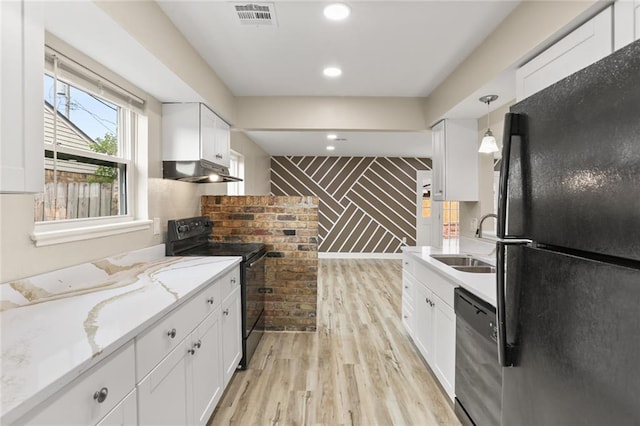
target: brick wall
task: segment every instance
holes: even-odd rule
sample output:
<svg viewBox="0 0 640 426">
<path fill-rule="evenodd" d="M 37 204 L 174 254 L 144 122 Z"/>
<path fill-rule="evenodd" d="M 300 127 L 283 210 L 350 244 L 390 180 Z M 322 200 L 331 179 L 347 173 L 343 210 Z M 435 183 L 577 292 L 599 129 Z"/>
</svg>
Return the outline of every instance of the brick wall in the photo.
<svg viewBox="0 0 640 426">
<path fill-rule="evenodd" d="M 266 284 L 267 290 L 265 312 L 267 329 L 275 331 L 316 331 L 317 300 L 318 244 L 318 197 L 280 196 L 203 196 L 201 202 L 202 214 L 210 217 L 213 221 L 212 240 L 222 242 L 257 242 L 265 244 L 270 253 L 266 261 Z"/>
</svg>

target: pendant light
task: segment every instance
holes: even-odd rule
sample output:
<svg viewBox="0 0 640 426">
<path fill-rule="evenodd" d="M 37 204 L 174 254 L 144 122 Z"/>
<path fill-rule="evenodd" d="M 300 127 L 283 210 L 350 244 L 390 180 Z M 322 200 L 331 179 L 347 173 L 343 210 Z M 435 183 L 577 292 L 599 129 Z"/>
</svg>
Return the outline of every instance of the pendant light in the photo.
<svg viewBox="0 0 640 426">
<path fill-rule="evenodd" d="M 497 99 L 499 97 L 496 95 L 487 95 L 478 99 L 482 102 L 487 104 L 487 117 L 488 127 L 483 137 L 480 147 L 478 151 L 481 153 L 494 153 L 499 151 L 495 138 L 490 128 L 490 113 L 489 104 Z"/>
</svg>

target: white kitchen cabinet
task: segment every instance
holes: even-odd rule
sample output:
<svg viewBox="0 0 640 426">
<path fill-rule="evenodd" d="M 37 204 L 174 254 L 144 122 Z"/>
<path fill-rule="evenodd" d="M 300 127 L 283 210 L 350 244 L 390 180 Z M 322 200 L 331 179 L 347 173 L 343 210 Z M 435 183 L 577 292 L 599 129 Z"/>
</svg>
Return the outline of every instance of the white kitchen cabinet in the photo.
<svg viewBox="0 0 640 426">
<path fill-rule="evenodd" d="M 453 400 L 455 396 L 455 353 L 456 319 L 453 307 L 454 289 L 457 285 L 419 262 L 410 253 L 404 253 L 403 258 L 403 282 L 412 282 L 413 306 L 413 341 L 421 355 L 427 363 L 449 397 Z M 404 312 L 405 297 L 403 290 L 403 316 Z"/>
<path fill-rule="evenodd" d="M 43 144 L 44 138 L 43 115 L 44 23 L 43 2 L 23 1 L 0 1 L 0 41 L 2 53 L 0 64 L 0 90 L 2 94 L 0 103 L 0 193 L 17 193 L 42 192 L 44 188 L 44 161 Z"/>
<path fill-rule="evenodd" d="M 241 289 L 239 284 L 223 302 L 222 307 L 222 345 L 224 372 L 224 386 L 226 387 L 237 368 L 242 358 L 242 334 L 241 311 Z"/>
<path fill-rule="evenodd" d="M 437 123 L 432 129 L 433 156 L 432 161 L 432 200 L 437 201 L 451 200 L 460 201 L 478 201 L 478 180 L 477 176 L 478 158 L 478 145 L 477 120 L 469 120 L 445 119 Z"/>
<path fill-rule="evenodd" d="M 217 404 L 221 397 L 223 390 L 227 383 L 223 381 L 223 369 L 222 354 L 226 348 L 221 336 L 221 324 L 223 320 L 218 310 L 207 317 L 198 327 L 192 337 L 192 347 L 195 352 L 192 358 L 191 376 L 193 400 L 194 424 L 199 425 L 206 425 Z"/>
<path fill-rule="evenodd" d="M 136 339 L 138 377 L 142 380 L 138 383 L 138 405 L 140 425 L 206 425 L 242 356 L 242 341 L 239 267 L 224 275 L 199 294 L 168 314 Z"/>
<path fill-rule="evenodd" d="M 191 387 L 189 386 L 187 370 L 190 366 L 190 356 L 191 343 L 190 339 L 185 339 L 168 355 L 137 385 L 138 399 L 138 417 L 140 425 L 188 425 L 193 423 L 189 410 L 192 398 Z"/>
<path fill-rule="evenodd" d="M 433 358 L 432 367 L 441 384 L 451 399 L 453 400 L 455 396 L 454 392 L 455 382 L 455 351 L 456 319 L 454 309 L 437 296 L 434 295 L 433 302 L 433 334 L 434 342 L 432 354 Z"/>
<path fill-rule="evenodd" d="M 105 424 L 113 424 L 104 416 L 111 416 L 111 411 L 135 389 L 135 370 L 134 348 L 133 341 L 129 343 L 115 353 L 110 355 L 91 369 L 84 373 L 65 388 L 39 406 L 28 415 L 19 420 L 16 424 L 23 425 L 95 425 L 104 418 Z M 129 419 L 134 419 L 130 424 L 136 422 L 136 414 L 135 407 L 131 408 L 130 401 L 119 408 L 123 411 L 120 415 Z"/>
<path fill-rule="evenodd" d="M 136 390 L 134 390 L 126 397 L 108 414 L 95 426 L 128 426 L 137 424 L 137 397 Z"/>
<path fill-rule="evenodd" d="M 163 134 L 163 161 L 194 161 L 202 159 L 228 168 L 230 164 L 230 126 L 205 105 L 200 103 L 176 103 L 174 104 L 163 104 L 163 116 L 162 120 Z"/>
<path fill-rule="evenodd" d="M 427 363 L 432 366 L 433 360 L 434 332 L 434 311 L 432 305 L 434 297 L 432 292 L 421 283 L 416 286 L 415 293 L 415 314 L 416 318 L 415 327 L 415 336 L 414 341 L 420 352 Z"/>
<path fill-rule="evenodd" d="M 614 40 L 614 50 L 617 50 L 640 38 L 640 0 L 618 0 L 613 4 Z"/>
<path fill-rule="evenodd" d="M 412 274 L 413 274 L 413 263 L 414 261 L 408 253 L 403 253 L 403 260 L 402 285 L 402 322 L 409 335 L 413 339 L 415 339 L 415 324 L 416 320 L 415 315 L 415 295 L 416 281 Z"/>
<path fill-rule="evenodd" d="M 222 394 L 223 387 L 221 353 L 221 320 L 220 307 L 206 317 L 198 327 L 178 345 L 138 384 L 140 425 L 202 425 L 206 424 Z"/>
<path fill-rule="evenodd" d="M 613 47 L 612 7 L 610 6 L 518 69 L 516 73 L 516 102 L 521 100 L 580 70 L 612 53 Z"/>
</svg>

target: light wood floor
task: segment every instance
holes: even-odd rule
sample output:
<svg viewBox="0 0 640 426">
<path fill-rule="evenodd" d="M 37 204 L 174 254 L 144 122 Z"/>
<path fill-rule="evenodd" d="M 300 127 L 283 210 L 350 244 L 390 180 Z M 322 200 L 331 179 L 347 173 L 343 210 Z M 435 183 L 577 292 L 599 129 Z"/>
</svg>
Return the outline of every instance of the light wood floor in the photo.
<svg viewBox="0 0 640 426">
<path fill-rule="evenodd" d="M 247 370 L 236 373 L 211 420 L 210 425 L 424 425 L 459 425 L 448 399 L 444 395 L 406 334 L 400 320 L 401 298 L 401 260 L 363 260 L 321 259 L 319 264 L 318 329 L 317 333 L 267 333 L 262 340 Z"/>
</svg>

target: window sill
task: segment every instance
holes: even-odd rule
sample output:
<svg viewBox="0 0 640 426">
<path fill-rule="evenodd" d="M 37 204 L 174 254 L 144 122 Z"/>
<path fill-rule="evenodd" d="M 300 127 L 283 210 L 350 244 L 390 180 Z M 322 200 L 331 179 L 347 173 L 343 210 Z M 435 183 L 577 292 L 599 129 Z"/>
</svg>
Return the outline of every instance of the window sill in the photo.
<svg viewBox="0 0 640 426">
<path fill-rule="evenodd" d="M 150 229 L 153 222 L 152 220 L 130 220 L 122 222 L 93 225 L 72 228 L 58 229 L 52 229 L 54 224 L 36 224 L 36 228 L 31 235 L 36 247 L 46 246 L 77 241 L 86 240 L 145 230 Z"/>
</svg>

